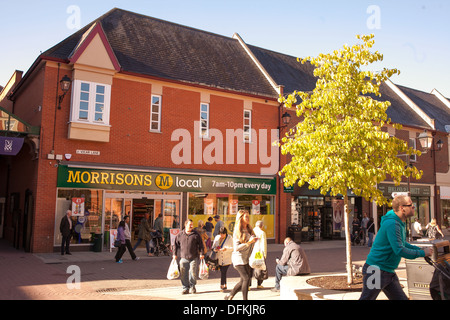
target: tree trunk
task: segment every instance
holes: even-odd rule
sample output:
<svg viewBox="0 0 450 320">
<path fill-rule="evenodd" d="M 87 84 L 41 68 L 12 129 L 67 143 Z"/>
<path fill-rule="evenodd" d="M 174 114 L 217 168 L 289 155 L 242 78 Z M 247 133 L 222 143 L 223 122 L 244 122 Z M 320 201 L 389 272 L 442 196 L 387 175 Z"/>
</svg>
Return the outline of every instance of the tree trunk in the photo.
<svg viewBox="0 0 450 320">
<path fill-rule="evenodd" d="M 347 271 L 347 283 L 348 285 L 353 284 L 352 258 L 351 249 L 351 238 L 350 227 L 349 214 L 350 212 L 348 204 L 348 197 L 346 194 L 344 197 L 344 214 L 345 226 L 346 248 L 346 257 L 347 263 L 346 267 Z"/>
</svg>

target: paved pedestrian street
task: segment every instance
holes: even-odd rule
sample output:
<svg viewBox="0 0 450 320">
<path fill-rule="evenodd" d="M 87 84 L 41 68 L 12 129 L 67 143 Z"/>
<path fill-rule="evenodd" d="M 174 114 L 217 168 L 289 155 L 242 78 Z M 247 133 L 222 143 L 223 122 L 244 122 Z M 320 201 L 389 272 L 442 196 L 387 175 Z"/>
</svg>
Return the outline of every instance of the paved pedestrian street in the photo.
<svg viewBox="0 0 450 320">
<path fill-rule="evenodd" d="M 137 248 L 136 253 L 140 259 L 134 262 L 127 251 L 124 256 L 122 265 L 114 262 L 115 252 L 104 251 L 99 253 L 87 251 L 62 256 L 58 253 L 29 254 L 13 248 L 4 241 L 0 241 L 0 272 L 1 276 L 0 299 L 5 300 L 190 300 L 223 301 L 224 297 L 240 279 L 235 268 L 230 268 L 227 275 L 228 292 L 219 292 L 220 272 L 211 272 L 208 280 L 197 280 L 197 293 L 183 295 L 180 280 L 167 280 L 167 270 L 172 257 L 147 257 L 144 248 Z M 318 241 L 302 244 L 313 272 L 310 277 L 345 273 L 345 241 Z M 252 285 L 249 295 L 249 301 L 273 301 L 280 300 L 280 294 L 271 291 L 275 283 L 275 259 L 281 256 L 284 246 L 279 244 L 269 244 L 267 262 L 269 273 L 269 279 L 265 280 L 262 289 L 256 289 L 256 280 L 252 279 Z M 352 248 L 353 262 L 362 264 L 370 249 L 361 246 Z M 327 295 L 327 299 L 344 300 L 357 300 L 360 293 Z M 404 285 L 406 273 L 402 266 L 397 272 Z M 309 291 L 313 288 L 306 283 L 307 276 L 302 285 Z M 242 301 L 242 295 L 239 291 L 233 300 Z M 386 299 L 381 295 L 379 299 Z"/>
</svg>

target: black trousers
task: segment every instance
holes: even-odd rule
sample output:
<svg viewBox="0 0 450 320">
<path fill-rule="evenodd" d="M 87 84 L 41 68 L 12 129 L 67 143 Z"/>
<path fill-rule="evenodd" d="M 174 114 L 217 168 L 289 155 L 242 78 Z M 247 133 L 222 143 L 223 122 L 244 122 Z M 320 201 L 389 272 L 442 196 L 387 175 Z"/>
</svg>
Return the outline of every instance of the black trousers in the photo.
<svg viewBox="0 0 450 320">
<path fill-rule="evenodd" d="M 221 280 L 221 285 L 222 285 L 226 286 L 227 284 L 227 272 L 230 265 L 223 265 L 225 266 L 220 266 Z"/>
<path fill-rule="evenodd" d="M 135 254 L 131 244 L 131 240 L 127 239 L 125 240 L 125 244 L 120 246 L 115 256 L 116 262 L 120 260 L 127 249 L 128 249 L 129 252 L 133 260 L 136 259 L 136 254 Z"/>
<path fill-rule="evenodd" d="M 238 272 L 240 275 L 240 280 L 235 286 L 231 292 L 230 294 L 233 298 L 237 292 L 242 291 L 243 296 L 243 300 L 248 300 L 248 291 L 252 275 L 252 268 L 247 264 L 245 265 L 238 265 L 234 267 Z"/>
<path fill-rule="evenodd" d="M 71 237 L 71 235 L 67 236 L 62 236 L 61 250 L 61 254 L 68 253 L 70 253 L 70 249 L 69 249 Z"/>
</svg>

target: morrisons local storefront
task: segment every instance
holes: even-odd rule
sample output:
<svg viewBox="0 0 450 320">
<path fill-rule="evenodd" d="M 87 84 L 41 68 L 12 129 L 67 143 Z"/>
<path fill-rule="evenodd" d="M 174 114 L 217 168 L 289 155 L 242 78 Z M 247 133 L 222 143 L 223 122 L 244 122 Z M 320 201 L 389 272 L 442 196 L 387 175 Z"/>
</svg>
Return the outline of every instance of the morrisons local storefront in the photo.
<svg viewBox="0 0 450 320">
<path fill-rule="evenodd" d="M 137 241 L 138 226 L 145 213 L 149 212 L 152 222 L 160 215 L 163 219 L 165 239 L 169 239 L 169 230 L 182 226 L 185 220 L 189 218 L 193 220 L 196 227 L 200 221 L 206 222 L 209 217 L 219 215 L 231 234 L 233 230 L 236 213 L 240 209 L 247 209 L 250 213 L 252 226 L 257 220 L 263 220 L 268 238 L 275 238 L 275 211 L 276 180 L 274 177 L 214 175 L 195 172 L 183 173 L 166 172 L 155 170 L 123 169 L 93 167 L 89 168 L 76 165 L 59 165 L 58 170 L 57 195 L 54 246 L 57 251 L 61 243 L 61 236 L 58 225 L 68 209 L 72 210 L 73 231 L 71 244 L 72 248 L 89 248 L 100 235 L 105 249 L 110 249 L 110 230 L 116 230 L 120 221 L 126 214 L 131 216 L 132 242 Z"/>
</svg>

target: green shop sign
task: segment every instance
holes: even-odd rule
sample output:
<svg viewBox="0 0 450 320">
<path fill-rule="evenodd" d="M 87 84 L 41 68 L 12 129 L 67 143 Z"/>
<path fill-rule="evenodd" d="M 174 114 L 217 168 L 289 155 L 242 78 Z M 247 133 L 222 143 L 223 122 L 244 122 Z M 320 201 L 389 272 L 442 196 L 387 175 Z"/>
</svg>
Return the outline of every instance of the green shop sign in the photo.
<svg viewBox="0 0 450 320">
<path fill-rule="evenodd" d="M 85 168 L 77 168 L 60 165 L 58 168 L 58 179 L 57 186 L 61 188 L 73 188 L 77 189 L 81 188 L 96 189 L 119 190 L 150 191 L 202 192 L 215 193 L 260 194 L 276 195 L 276 182 L 275 178 L 255 178 L 221 177 L 190 175 L 186 175 L 167 173 L 139 172 L 135 171 L 109 170 Z"/>
</svg>

